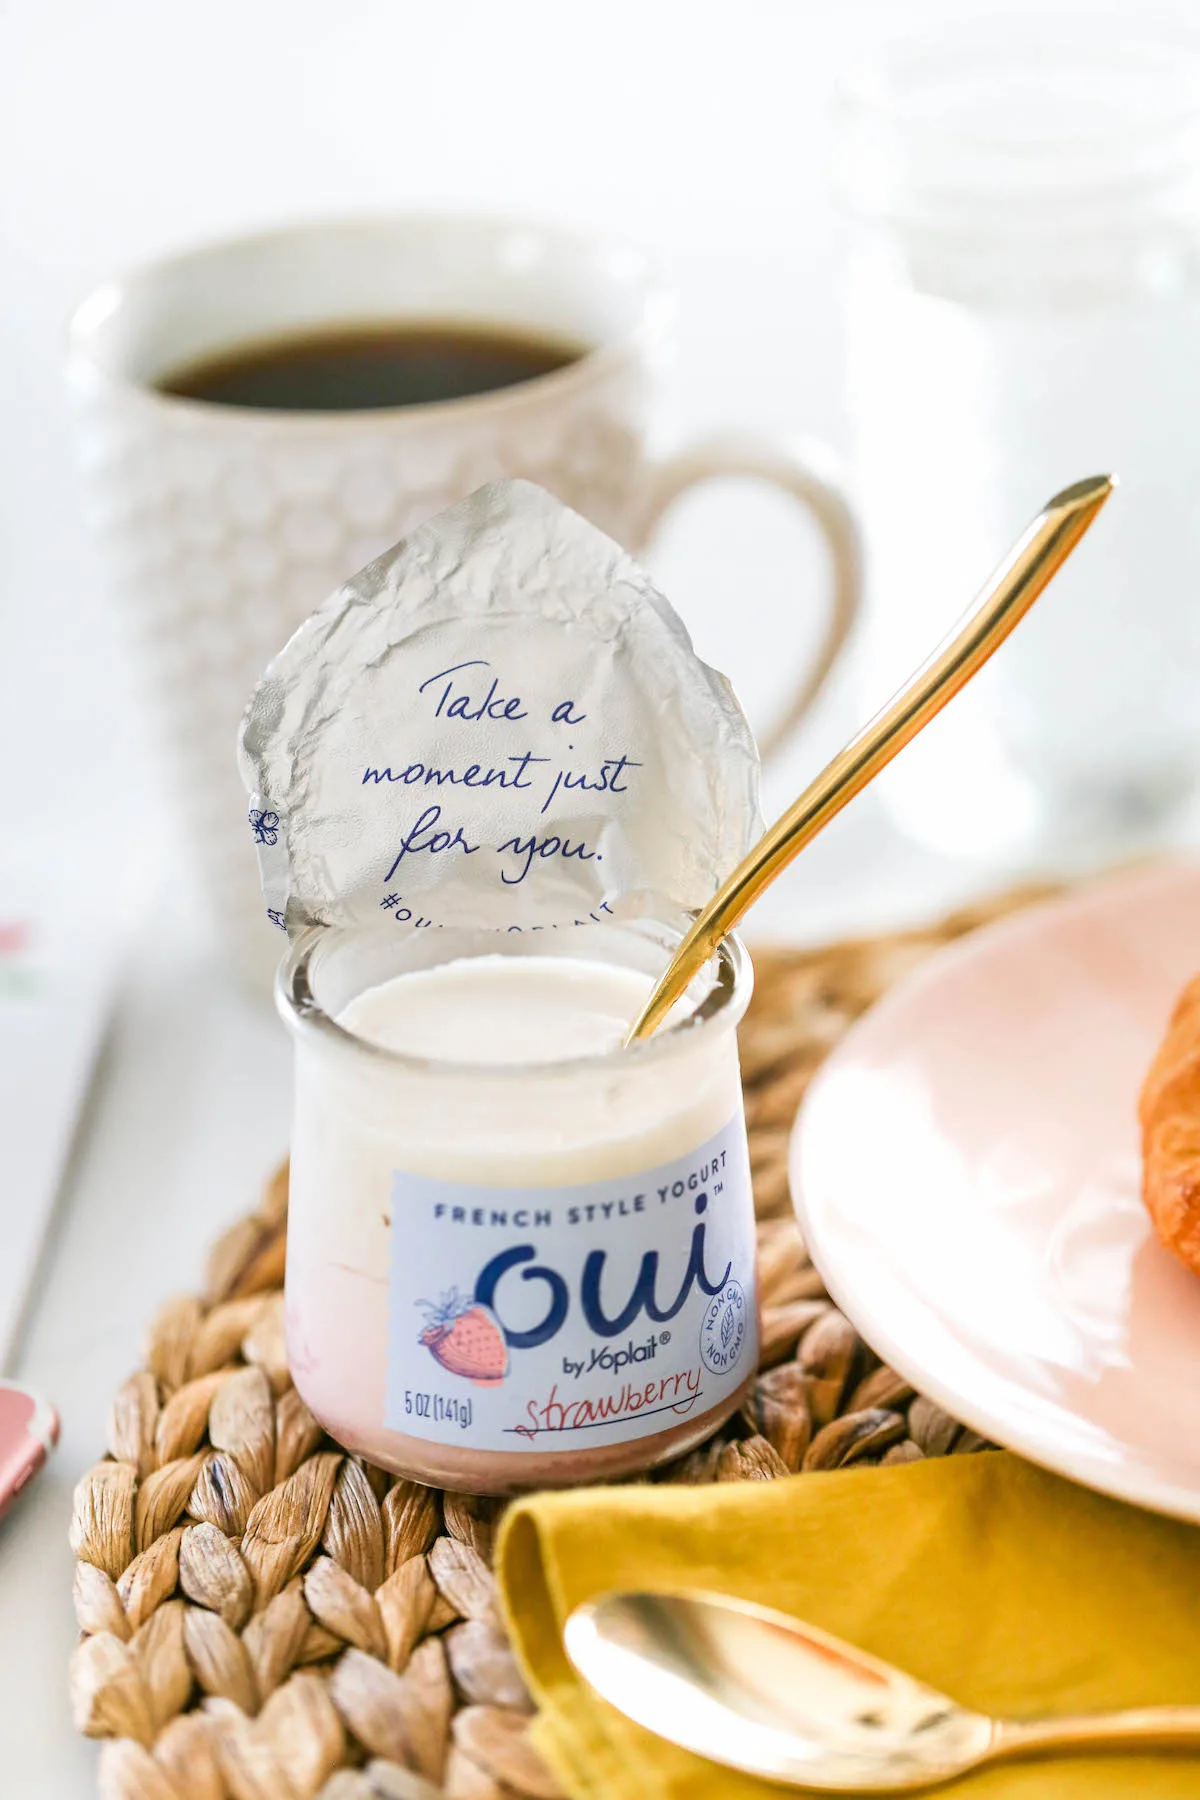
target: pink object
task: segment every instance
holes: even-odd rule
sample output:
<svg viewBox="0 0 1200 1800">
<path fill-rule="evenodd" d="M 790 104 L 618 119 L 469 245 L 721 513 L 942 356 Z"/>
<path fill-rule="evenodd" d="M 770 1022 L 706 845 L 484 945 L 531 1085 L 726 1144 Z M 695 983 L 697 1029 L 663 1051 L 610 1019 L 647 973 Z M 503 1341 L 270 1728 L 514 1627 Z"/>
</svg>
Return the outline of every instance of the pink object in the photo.
<svg viewBox="0 0 1200 1800">
<path fill-rule="evenodd" d="M 1200 1518 L 1200 1281 L 1157 1244 L 1141 1202 L 1136 1110 L 1137 1093 L 1181 986 L 1200 969 L 1200 869 L 1175 865 L 1123 876 L 1001 922 L 938 955 L 872 1010 L 826 1063 L 802 1106 L 791 1146 L 792 1184 L 802 1231 L 832 1294 L 878 1353 L 957 1417 L 993 1439 L 1094 1488 L 1182 1517 Z"/>
<path fill-rule="evenodd" d="M 467 1299 L 458 1300 L 436 1314 L 421 1335 L 421 1341 L 442 1368 L 480 1385 L 499 1385 L 508 1371 L 508 1352 L 501 1325 L 489 1309 Z"/>
<path fill-rule="evenodd" d="M 27 921 L 20 920 L 11 922 L 0 923 L 0 957 L 16 955 L 27 949 L 31 940 L 31 928 Z"/>
<path fill-rule="evenodd" d="M 59 1419 L 56 1411 L 43 1400 L 26 1388 L 0 1381 L 0 1518 L 6 1512 L 22 1489 L 44 1464 L 59 1435 Z"/>
</svg>

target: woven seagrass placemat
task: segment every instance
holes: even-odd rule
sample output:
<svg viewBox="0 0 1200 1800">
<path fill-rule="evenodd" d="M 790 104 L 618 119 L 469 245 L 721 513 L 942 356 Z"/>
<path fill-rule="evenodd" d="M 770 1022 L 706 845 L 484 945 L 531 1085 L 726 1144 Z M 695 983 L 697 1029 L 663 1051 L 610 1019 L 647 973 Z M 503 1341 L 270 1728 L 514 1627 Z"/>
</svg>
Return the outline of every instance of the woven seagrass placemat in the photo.
<svg viewBox="0 0 1200 1800">
<path fill-rule="evenodd" d="M 498 1619 L 490 1557 L 500 1503 L 424 1488 L 351 1458 L 323 1434 L 291 1385 L 284 1353 L 282 1291 L 286 1229 L 286 1172 L 278 1173 L 255 1211 L 228 1230 L 213 1248 L 199 1295 L 169 1299 L 151 1320 L 143 1367 L 113 1398 L 106 1455 L 78 1483 L 71 1536 L 80 1642 L 71 1659 L 70 1688 L 76 1727 L 103 1742 L 98 1776 L 104 1800 L 510 1800 L 552 1800 L 559 1790 L 526 1739 L 530 1704 Z M 869 1004 L 938 946 L 1042 894 L 1027 890 L 920 930 L 806 950 L 757 950 L 756 993 L 740 1037 L 756 1204 L 763 1334 L 760 1378 L 750 1403 L 707 1444 L 655 1478 L 676 1481 L 770 1480 L 784 1473 L 975 1451 L 982 1443 L 882 1364 L 828 1299 L 791 1218 L 786 1169 L 787 1136 L 800 1098 L 821 1060 Z"/>
</svg>

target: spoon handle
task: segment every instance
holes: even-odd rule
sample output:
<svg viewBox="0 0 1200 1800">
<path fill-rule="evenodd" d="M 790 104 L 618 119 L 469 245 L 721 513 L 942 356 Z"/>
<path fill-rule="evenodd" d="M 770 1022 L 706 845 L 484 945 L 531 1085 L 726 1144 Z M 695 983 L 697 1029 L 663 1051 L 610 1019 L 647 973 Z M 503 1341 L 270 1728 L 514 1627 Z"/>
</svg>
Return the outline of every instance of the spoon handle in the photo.
<svg viewBox="0 0 1200 1800">
<path fill-rule="evenodd" d="M 893 699 L 837 755 L 757 843 L 697 916 L 630 1032 L 628 1042 L 651 1035 L 728 932 L 734 928 L 758 896 L 829 821 L 960 691 L 1016 626 L 1074 548 L 1112 491 L 1114 478 L 1104 475 L 1079 481 L 1054 496 L 1027 529 L 947 640 L 939 646 Z"/>
<path fill-rule="evenodd" d="M 1020 1721 L 998 1721 L 988 1758 L 1060 1752 L 1077 1754 L 1088 1749 L 1105 1750 L 1167 1749 L 1200 1746 L 1200 1705 L 1166 1705 L 1115 1712 Z"/>
</svg>

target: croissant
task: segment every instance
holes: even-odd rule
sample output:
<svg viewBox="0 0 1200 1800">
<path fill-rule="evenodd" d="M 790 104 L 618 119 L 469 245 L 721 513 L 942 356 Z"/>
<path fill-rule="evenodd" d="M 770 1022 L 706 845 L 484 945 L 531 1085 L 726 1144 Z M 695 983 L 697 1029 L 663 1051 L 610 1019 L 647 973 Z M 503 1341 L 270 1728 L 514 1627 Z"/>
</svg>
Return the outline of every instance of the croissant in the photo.
<svg viewBox="0 0 1200 1800">
<path fill-rule="evenodd" d="M 1142 1088 L 1139 1104 L 1143 1165 L 1142 1195 L 1160 1241 L 1195 1272 L 1200 1275 L 1200 979 L 1197 975 L 1183 991 Z"/>
</svg>

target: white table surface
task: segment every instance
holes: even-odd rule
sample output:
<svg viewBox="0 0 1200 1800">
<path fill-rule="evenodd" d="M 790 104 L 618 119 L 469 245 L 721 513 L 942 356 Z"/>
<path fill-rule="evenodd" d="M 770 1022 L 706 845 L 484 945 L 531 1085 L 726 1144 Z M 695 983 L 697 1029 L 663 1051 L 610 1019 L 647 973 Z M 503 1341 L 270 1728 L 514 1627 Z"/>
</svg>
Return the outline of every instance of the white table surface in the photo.
<svg viewBox="0 0 1200 1800">
<path fill-rule="evenodd" d="M 66 1712 L 65 1665 L 75 1637 L 66 1536 L 73 1482 L 103 1450 L 106 1403 L 137 1359 L 141 1328 L 164 1295 L 194 1285 L 206 1243 L 249 1204 L 288 1142 L 289 1069 L 282 1031 L 265 1005 L 236 991 L 188 920 L 164 912 L 154 782 L 121 654 L 81 528 L 57 377 L 61 323 L 73 300 L 112 265 L 281 216 L 421 206 L 512 211 L 616 229 L 661 246 L 673 264 L 682 302 L 679 364 L 663 417 L 678 428 L 728 422 L 795 428 L 842 443 L 834 222 L 826 194 L 825 127 L 834 70 L 900 20 L 945 16 L 956 4 L 846 0 L 840 5 L 609 0 L 604 7 L 545 0 L 378 4 L 378 0 L 209 0 L 203 8 L 144 0 L 6 0 L 0 18 L 0 628 L 0 821 L 9 842 L 41 845 L 78 892 L 82 930 L 92 894 L 136 861 L 146 867 L 121 997 L 44 1260 L 16 1373 L 51 1396 L 64 1414 L 63 1442 L 49 1469 L 0 1529 L 0 1794 L 78 1800 L 94 1793 L 95 1749 L 75 1737 Z M 777 641 L 801 650 L 822 577 L 815 551 L 775 501 L 736 490 L 687 502 L 656 565 L 706 654 L 735 677 L 753 717 L 770 697 L 776 655 L 733 623 L 752 605 Z M 993 870 L 938 863 L 892 837 L 868 797 L 834 826 L 774 896 L 759 930 L 808 937 L 930 913 L 996 877 Z M 780 805 L 852 719 L 843 682 L 770 782 L 768 800 Z"/>
</svg>

